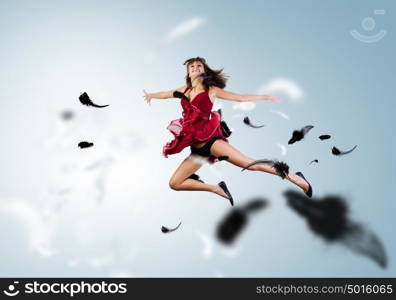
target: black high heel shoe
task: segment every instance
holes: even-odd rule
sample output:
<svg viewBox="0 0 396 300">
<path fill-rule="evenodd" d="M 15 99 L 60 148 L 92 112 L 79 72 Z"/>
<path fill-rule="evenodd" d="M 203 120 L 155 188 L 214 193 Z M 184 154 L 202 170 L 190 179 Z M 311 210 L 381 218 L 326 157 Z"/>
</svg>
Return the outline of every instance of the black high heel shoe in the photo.
<svg viewBox="0 0 396 300">
<path fill-rule="evenodd" d="M 307 192 L 304 193 L 310 198 L 312 197 L 312 188 L 309 182 L 305 179 L 304 175 L 300 172 L 296 172 L 295 174 L 302 178 L 308 183 L 309 187 L 309 188 Z"/>
<path fill-rule="evenodd" d="M 217 184 L 222 188 L 225 193 L 229 198 L 229 200 L 232 206 L 234 205 L 233 198 L 228 189 L 224 181 L 222 181 L 219 183 Z"/>
</svg>

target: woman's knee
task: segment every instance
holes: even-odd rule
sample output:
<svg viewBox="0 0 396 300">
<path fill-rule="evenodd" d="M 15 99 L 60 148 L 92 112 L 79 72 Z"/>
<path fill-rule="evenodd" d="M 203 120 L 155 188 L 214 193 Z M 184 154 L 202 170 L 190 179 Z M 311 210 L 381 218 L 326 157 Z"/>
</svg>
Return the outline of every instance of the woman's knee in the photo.
<svg viewBox="0 0 396 300">
<path fill-rule="evenodd" d="M 179 190 L 180 183 L 179 182 L 179 181 L 173 178 L 172 177 L 169 181 L 169 187 L 174 190 Z"/>
<path fill-rule="evenodd" d="M 171 179 L 169 181 L 169 187 L 173 190 L 177 190 L 178 184 L 175 180 Z"/>
</svg>

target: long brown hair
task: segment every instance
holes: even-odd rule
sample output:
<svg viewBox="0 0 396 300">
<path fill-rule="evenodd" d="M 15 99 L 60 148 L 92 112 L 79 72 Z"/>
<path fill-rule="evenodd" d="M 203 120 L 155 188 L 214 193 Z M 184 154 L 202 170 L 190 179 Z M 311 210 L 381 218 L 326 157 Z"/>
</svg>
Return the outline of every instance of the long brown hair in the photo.
<svg viewBox="0 0 396 300">
<path fill-rule="evenodd" d="M 202 83 L 206 91 L 207 90 L 212 86 L 215 86 L 220 88 L 224 88 L 226 86 L 226 82 L 228 78 L 223 72 L 223 69 L 215 70 L 211 69 L 207 64 L 205 59 L 200 57 L 194 57 L 196 58 L 191 58 L 186 60 L 183 64 L 187 66 L 186 82 L 187 86 L 191 88 L 191 79 L 189 76 L 189 71 L 188 69 L 190 64 L 194 62 L 198 61 L 202 63 L 204 67 L 205 76 L 203 81 Z"/>
</svg>

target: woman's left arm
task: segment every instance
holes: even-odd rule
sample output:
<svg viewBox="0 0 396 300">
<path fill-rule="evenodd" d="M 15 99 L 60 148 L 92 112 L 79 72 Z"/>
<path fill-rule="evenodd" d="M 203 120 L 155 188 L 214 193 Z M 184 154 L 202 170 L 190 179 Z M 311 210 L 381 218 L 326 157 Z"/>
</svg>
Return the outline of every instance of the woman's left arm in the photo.
<svg viewBox="0 0 396 300">
<path fill-rule="evenodd" d="M 266 95 L 243 94 L 239 94 L 224 90 L 218 87 L 212 87 L 213 91 L 216 97 L 221 99 L 239 102 L 247 102 L 266 101 L 276 103 L 280 102 L 281 101 L 277 98 L 272 96 Z"/>
</svg>

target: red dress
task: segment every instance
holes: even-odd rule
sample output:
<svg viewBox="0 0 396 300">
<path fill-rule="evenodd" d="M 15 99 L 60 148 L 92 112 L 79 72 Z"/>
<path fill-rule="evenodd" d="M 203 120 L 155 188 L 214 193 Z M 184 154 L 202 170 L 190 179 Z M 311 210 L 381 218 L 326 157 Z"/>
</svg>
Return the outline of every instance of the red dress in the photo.
<svg viewBox="0 0 396 300">
<path fill-rule="evenodd" d="M 183 118 L 181 118 L 171 121 L 167 128 L 174 136 L 174 139 L 163 147 L 163 154 L 166 158 L 169 155 L 181 152 L 185 147 L 190 146 L 198 142 L 207 142 L 213 138 L 218 137 L 225 141 L 228 141 L 223 135 L 220 123 L 220 114 L 216 111 L 211 112 L 213 104 L 209 97 L 208 91 L 203 91 L 197 95 L 190 101 L 184 98 L 181 99 L 181 105 L 183 109 Z M 189 89 L 187 87 L 184 93 Z"/>
</svg>

